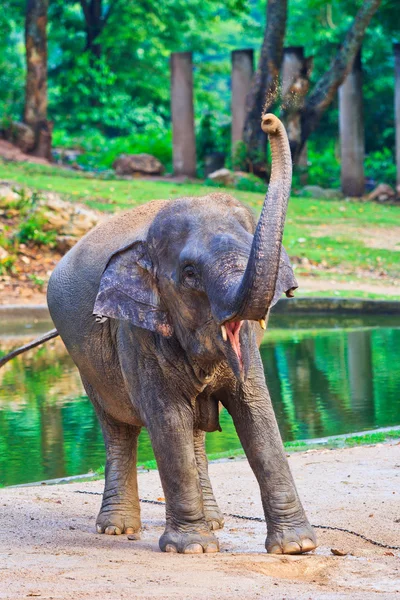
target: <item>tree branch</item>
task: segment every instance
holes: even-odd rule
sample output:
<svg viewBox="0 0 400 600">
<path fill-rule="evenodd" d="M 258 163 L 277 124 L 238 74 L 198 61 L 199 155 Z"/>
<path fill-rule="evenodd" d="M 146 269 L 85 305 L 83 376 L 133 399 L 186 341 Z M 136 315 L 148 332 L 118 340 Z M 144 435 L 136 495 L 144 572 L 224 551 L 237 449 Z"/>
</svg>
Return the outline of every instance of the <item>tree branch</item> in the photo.
<svg viewBox="0 0 400 600">
<path fill-rule="evenodd" d="M 266 135 L 261 131 L 260 122 L 262 114 L 270 109 L 276 98 L 278 89 L 279 77 L 283 54 L 283 45 L 286 27 L 287 15 L 287 0 L 268 0 L 267 4 L 266 25 L 258 67 L 253 77 L 251 88 L 247 98 L 246 114 L 243 137 L 251 164 L 251 170 L 265 172 L 266 149 Z"/>
<path fill-rule="evenodd" d="M 331 66 L 328 70 L 320 79 L 309 96 L 302 112 L 302 140 L 297 152 L 299 154 L 311 133 L 316 129 L 323 114 L 334 98 L 339 87 L 343 82 L 350 71 L 354 60 L 360 48 L 365 35 L 366 30 L 374 14 L 381 4 L 381 0 L 365 0 L 362 6 L 355 17 L 352 25 L 348 32 L 335 57 Z"/>
</svg>

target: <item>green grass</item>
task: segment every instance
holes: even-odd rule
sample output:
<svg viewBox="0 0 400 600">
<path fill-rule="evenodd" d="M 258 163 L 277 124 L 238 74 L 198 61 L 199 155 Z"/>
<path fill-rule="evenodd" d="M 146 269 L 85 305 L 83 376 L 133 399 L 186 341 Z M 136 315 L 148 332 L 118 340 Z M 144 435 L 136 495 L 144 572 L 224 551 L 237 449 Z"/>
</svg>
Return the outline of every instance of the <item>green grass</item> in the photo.
<svg viewBox="0 0 400 600">
<path fill-rule="evenodd" d="M 400 301 L 400 295 L 389 295 L 370 292 L 365 292 L 361 290 L 355 289 L 343 290 L 338 290 L 318 291 L 318 292 L 307 290 L 301 290 L 295 295 L 298 297 L 307 297 L 314 296 L 330 298 L 356 298 L 376 300 L 380 299 L 384 299 L 396 301 Z"/>
<path fill-rule="evenodd" d="M 300 452 L 312 449 L 325 449 L 348 448 L 364 445 L 371 445 L 390 441 L 400 439 L 400 429 L 396 429 L 387 431 L 370 433 L 363 435 L 353 435 L 351 434 L 347 437 L 329 437 L 326 441 L 319 443 L 313 443 L 313 440 L 301 440 L 286 442 L 284 445 L 285 450 L 290 453 L 296 452 Z M 207 456 L 209 461 L 224 459 L 232 459 L 245 456 L 244 452 L 242 448 L 230 450 L 219 453 L 209 453 Z M 144 462 L 138 463 L 138 467 L 147 470 L 157 470 L 157 464 L 155 460 L 150 460 Z M 105 467 L 101 465 L 95 472 L 98 477 L 104 477 L 105 471 Z"/>
<path fill-rule="evenodd" d="M 316 263 L 311 272 L 307 266 L 297 265 L 296 274 L 305 275 L 310 272 L 319 278 L 349 280 L 349 290 L 334 292 L 325 292 L 324 295 L 368 297 L 381 297 L 385 295 L 357 291 L 353 274 L 360 270 L 371 273 L 371 277 L 364 275 L 362 281 L 374 281 L 372 274 L 384 269 L 391 278 L 398 279 L 400 275 L 399 261 L 400 241 L 398 247 L 387 249 L 369 247 L 365 228 L 377 229 L 380 237 L 385 243 L 385 232 L 400 222 L 400 207 L 368 203 L 310 199 L 295 196 L 291 198 L 286 224 L 284 242 L 290 255 L 301 259 L 305 257 Z M 154 199 L 172 199 L 188 195 L 197 196 L 217 191 L 216 187 L 208 187 L 200 183 L 183 183 L 134 179 L 122 180 L 114 177 L 106 179 L 86 173 L 34 164 L 0 162 L 0 179 L 22 184 L 34 190 L 54 191 L 61 194 L 68 200 L 82 202 L 93 208 L 107 212 L 130 208 Z M 262 208 L 263 194 L 236 190 L 226 190 L 257 211 Z M 315 237 L 315 228 L 327 228 L 324 237 Z M 326 273 L 321 262 L 327 267 L 337 268 L 338 273 Z M 340 273 L 343 268 L 347 273 Z"/>
</svg>

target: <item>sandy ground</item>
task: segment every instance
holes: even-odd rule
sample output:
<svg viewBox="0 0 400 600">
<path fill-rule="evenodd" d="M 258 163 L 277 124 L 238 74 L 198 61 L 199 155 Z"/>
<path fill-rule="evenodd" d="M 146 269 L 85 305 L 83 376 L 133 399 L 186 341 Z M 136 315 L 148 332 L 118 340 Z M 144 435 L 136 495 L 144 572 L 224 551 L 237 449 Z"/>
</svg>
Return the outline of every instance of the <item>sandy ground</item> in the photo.
<svg viewBox="0 0 400 600">
<path fill-rule="evenodd" d="M 321 600 L 349 598 L 359 600 L 400 598 L 400 551 L 377 547 L 350 534 L 318 529 L 319 547 L 313 554 L 300 556 L 269 556 L 264 551 L 265 524 L 226 517 L 225 529 L 218 533 L 222 551 L 215 555 L 174 555 L 161 553 L 158 548 L 158 539 L 163 529 L 164 507 L 142 504 L 143 530 L 141 540 L 132 542 L 125 536 L 108 536 L 95 534 L 94 521 L 101 496 L 75 493 L 81 491 L 102 492 L 101 481 L 53 486 L 0 489 L 0 598 L 87 599 L 224 599 Z M 400 445 L 394 443 L 353 449 L 308 451 L 289 458 L 301 496 L 312 523 L 348 528 L 389 545 L 400 545 Z M 224 512 L 255 516 L 262 515 L 258 489 L 253 475 L 245 459 L 211 464 L 210 471 L 217 498 Z M 157 472 L 139 473 L 140 497 L 147 499 L 157 499 L 163 496 Z M 347 552 L 346 556 L 332 556 L 331 548 Z"/>
</svg>

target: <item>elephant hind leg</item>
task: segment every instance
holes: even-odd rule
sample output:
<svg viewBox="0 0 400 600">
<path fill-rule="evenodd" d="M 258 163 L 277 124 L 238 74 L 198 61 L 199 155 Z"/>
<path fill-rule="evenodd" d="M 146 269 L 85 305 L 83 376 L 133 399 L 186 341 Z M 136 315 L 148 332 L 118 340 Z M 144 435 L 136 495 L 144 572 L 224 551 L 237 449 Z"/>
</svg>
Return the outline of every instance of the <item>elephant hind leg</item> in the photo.
<svg viewBox="0 0 400 600">
<path fill-rule="evenodd" d="M 106 450 L 105 484 L 101 508 L 96 520 L 96 529 L 98 533 L 113 535 L 138 533 L 141 529 L 140 508 L 138 493 L 137 474 L 137 445 L 140 428 L 135 426 L 123 423 L 114 419 L 103 410 L 97 393 L 91 385 L 82 378 L 85 389 L 94 406 L 102 429 Z"/>
<path fill-rule="evenodd" d="M 194 446 L 196 462 L 198 471 L 203 498 L 204 509 L 205 517 L 212 530 L 221 529 L 224 525 L 224 517 L 216 502 L 208 473 L 208 463 L 205 448 L 205 432 L 197 429 L 194 432 Z"/>
</svg>

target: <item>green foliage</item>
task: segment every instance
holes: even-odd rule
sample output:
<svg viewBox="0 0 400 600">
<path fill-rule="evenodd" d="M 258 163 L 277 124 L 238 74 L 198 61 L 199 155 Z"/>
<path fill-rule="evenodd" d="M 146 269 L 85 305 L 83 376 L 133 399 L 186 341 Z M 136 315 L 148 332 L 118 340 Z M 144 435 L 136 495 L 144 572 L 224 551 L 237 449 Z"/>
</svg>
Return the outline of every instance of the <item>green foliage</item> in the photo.
<svg viewBox="0 0 400 600">
<path fill-rule="evenodd" d="M 377 150 L 368 154 L 365 158 L 364 168 L 366 177 L 373 180 L 377 183 L 384 182 L 395 186 L 396 182 L 396 164 L 392 153 L 389 148 L 384 148 L 381 150 Z"/>
<path fill-rule="evenodd" d="M 38 245 L 43 245 L 54 246 L 56 239 L 56 231 L 45 231 L 43 226 L 47 223 L 45 217 L 39 212 L 32 212 L 22 221 L 18 227 L 15 237 L 20 243 L 32 242 Z"/>
<path fill-rule="evenodd" d="M 340 162 L 337 156 L 336 145 L 334 140 L 327 140 L 323 146 L 317 149 L 317 145 L 311 139 L 308 143 L 308 185 L 317 185 L 328 188 L 332 188 L 339 187 L 340 181 Z M 294 185 L 295 187 L 299 185 L 298 174 L 295 174 Z"/>
<path fill-rule="evenodd" d="M 240 140 L 235 143 L 233 150 L 232 164 L 232 168 L 236 171 L 242 171 L 246 170 L 247 166 L 247 149 L 246 144 Z"/>
<path fill-rule="evenodd" d="M 12 255 L 10 255 L 3 258 L 0 258 L 0 276 L 12 273 L 14 271 L 14 267 L 16 259 L 16 257 Z"/>
<path fill-rule="evenodd" d="M 0 128 L 1 130 L 4 120 L 20 120 L 24 104 L 25 82 L 24 43 L 23 20 L 24 4 L 18 0 L 3 0 L 0 15 Z"/>
<path fill-rule="evenodd" d="M 54 137 L 54 146 L 62 148 L 75 148 L 83 150 L 83 154 L 77 157 L 76 161 L 82 168 L 93 170 L 101 170 L 110 169 L 115 159 L 122 154 L 150 153 L 161 161 L 168 172 L 172 169 L 172 133 L 159 117 L 152 123 L 144 127 L 142 132 L 135 133 L 128 136 L 109 138 L 97 130 L 91 130 L 82 135 L 74 135 L 62 130 L 55 132 Z"/>
<path fill-rule="evenodd" d="M 257 193 L 261 194 L 265 194 L 267 188 L 266 183 L 259 178 L 251 174 L 248 174 L 244 177 L 238 178 L 235 184 L 235 189 L 245 191 Z"/>
<path fill-rule="evenodd" d="M 32 274 L 28 274 L 28 279 L 30 280 L 42 290 L 46 282 L 43 278 L 40 277 L 35 274 L 31 273 Z"/>
</svg>

